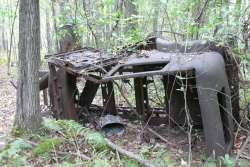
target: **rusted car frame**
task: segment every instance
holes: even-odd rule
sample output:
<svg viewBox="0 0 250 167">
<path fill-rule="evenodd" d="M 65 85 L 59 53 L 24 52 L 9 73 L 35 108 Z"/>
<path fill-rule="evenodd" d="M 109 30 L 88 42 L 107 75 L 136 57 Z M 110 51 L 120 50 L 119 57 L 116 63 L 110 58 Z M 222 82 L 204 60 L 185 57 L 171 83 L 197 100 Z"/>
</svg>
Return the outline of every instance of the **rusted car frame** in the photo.
<svg viewBox="0 0 250 167">
<path fill-rule="evenodd" d="M 165 98 L 165 108 L 159 111 L 165 113 L 176 122 L 182 124 L 186 116 L 186 109 L 189 113 L 193 124 L 203 126 L 205 138 L 210 155 L 214 150 L 217 155 L 222 155 L 230 151 L 233 143 L 233 119 L 238 119 L 238 112 L 239 108 L 238 99 L 238 70 L 236 60 L 227 52 L 226 48 L 217 45 L 213 43 L 198 41 L 179 43 L 173 43 L 157 38 L 149 38 L 146 44 L 139 44 L 131 47 L 132 52 L 125 50 L 116 55 L 108 55 L 94 49 L 89 48 L 85 48 L 81 50 L 54 55 L 48 60 L 50 72 L 49 79 L 50 96 L 52 100 L 52 105 L 54 113 L 57 118 L 72 119 L 78 120 L 80 111 L 76 104 L 76 77 L 82 77 L 87 81 L 77 102 L 82 108 L 91 110 L 91 105 L 97 91 L 100 87 L 102 93 L 103 105 L 100 112 L 106 113 L 117 114 L 118 110 L 122 112 L 123 108 L 117 106 L 115 102 L 114 89 L 114 81 L 127 79 L 129 78 L 134 80 L 134 86 L 136 105 L 136 112 L 145 120 L 157 110 L 150 107 L 149 103 L 147 87 L 149 83 L 148 77 L 158 75 L 162 76 L 162 82 L 164 86 Z M 185 88 L 187 97 L 183 97 L 183 91 L 178 90 Z M 184 81 L 186 84 L 179 84 Z"/>
</svg>

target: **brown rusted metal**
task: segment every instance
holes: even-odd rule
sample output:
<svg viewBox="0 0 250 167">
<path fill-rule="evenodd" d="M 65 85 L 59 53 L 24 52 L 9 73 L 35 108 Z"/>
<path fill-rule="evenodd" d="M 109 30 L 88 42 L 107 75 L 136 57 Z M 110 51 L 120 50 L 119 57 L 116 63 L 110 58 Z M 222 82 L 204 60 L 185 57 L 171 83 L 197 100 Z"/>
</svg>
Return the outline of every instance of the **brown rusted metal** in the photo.
<svg viewBox="0 0 250 167">
<path fill-rule="evenodd" d="M 105 114 L 109 113 L 114 115 L 121 111 L 126 112 L 126 108 L 117 107 L 115 103 L 115 93 L 113 83 L 116 80 L 120 80 L 133 79 L 136 105 L 132 110 L 136 110 L 145 121 L 152 115 L 159 117 L 154 120 L 165 120 L 165 123 L 171 122 L 175 124 L 185 125 L 187 121 L 187 116 L 190 116 L 191 124 L 198 127 L 203 127 L 205 138 L 209 153 L 215 152 L 218 155 L 222 155 L 230 151 L 233 141 L 233 116 L 238 120 L 239 105 L 238 72 L 237 63 L 233 57 L 227 52 L 226 48 L 218 46 L 214 43 L 198 41 L 179 43 L 173 43 L 157 38 L 152 38 L 147 41 L 147 44 L 139 44 L 130 47 L 133 52 L 123 50 L 115 56 L 105 54 L 95 49 L 85 48 L 81 50 L 54 55 L 49 59 L 50 75 L 49 87 L 51 88 L 50 95 L 53 102 L 53 109 L 57 118 L 78 119 L 75 106 L 76 77 L 82 77 L 87 81 L 80 97 L 79 104 L 84 107 L 92 111 L 91 105 L 100 85 L 102 94 L 103 106 L 97 110 Z M 156 75 L 161 76 L 165 91 L 165 108 L 159 110 L 149 105 L 148 78 Z M 160 117 L 163 113 L 164 117 Z"/>
<path fill-rule="evenodd" d="M 76 78 L 73 76 L 60 69 L 56 72 L 56 68 L 53 64 L 49 64 L 50 74 L 49 85 L 51 85 L 50 90 L 50 94 L 52 106 L 52 109 L 56 118 L 61 119 L 72 119 L 77 120 L 78 118 L 76 113 L 75 104 L 75 96 L 74 96 L 76 89 Z"/>
<path fill-rule="evenodd" d="M 40 90 L 44 90 L 44 89 L 48 88 L 48 83 L 49 73 L 46 73 L 40 77 L 39 82 L 39 88 Z"/>
<path fill-rule="evenodd" d="M 49 63 L 49 67 L 50 73 L 49 77 L 50 95 L 51 102 L 52 106 L 52 108 L 54 115 L 56 118 L 60 118 L 60 114 L 61 115 L 63 111 L 62 106 L 62 95 L 60 89 L 59 91 L 58 78 L 55 66 L 54 65 Z"/>
<path fill-rule="evenodd" d="M 42 90 L 43 94 L 43 97 L 44 105 L 48 106 L 49 105 L 48 102 L 48 91 L 47 87 L 48 89 L 48 83 L 49 73 L 50 72 L 46 71 L 39 70 L 39 89 Z"/>
<path fill-rule="evenodd" d="M 59 91 L 61 91 L 62 106 L 62 113 L 60 116 L 60 118 L 69 119 L 78 120 L 78 117 L 76 112 L 75 103 L 75 96 L 77 92 L 76 85 L 76 77 L 64 71 L 59 73 L 58 73 L 60 84 L 59 82 L 60 87 Z"/>
<path fill-rule="evenodd" d="M 141 78 L 135 78 L 134 81 L 135 93 L 136 107 L 137 113 L 141 114 L 142 120 L 145 120 L 145 118 L 150 116 L 149 104 L 148 99 L 147 82 L 147 78 L 145 77 Z"/>
</svg>

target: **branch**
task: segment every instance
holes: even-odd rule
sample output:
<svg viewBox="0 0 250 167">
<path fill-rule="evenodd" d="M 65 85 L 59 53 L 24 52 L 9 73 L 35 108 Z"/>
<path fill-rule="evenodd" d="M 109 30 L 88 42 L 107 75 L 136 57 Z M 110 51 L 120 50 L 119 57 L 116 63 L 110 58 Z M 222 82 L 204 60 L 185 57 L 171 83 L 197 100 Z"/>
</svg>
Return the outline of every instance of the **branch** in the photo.
<svg viewBox="0 0 250 167">
<path fill-rule="evenodd" d="M 139 155 L 133 153 L 123 149 L 119 146 L 110 141 L 109 139 L 105 138 L 104 139 L 105 141 L 109 147 L 113 150 L 118 152 L 123 155 L 135 160 L 141 164 L 142 165 L 146 167 L 160 167 L 155 165 L 154 165 L 150 163 L 150 162 L 139 157 Z"/>
<path fill-rule="evenodd" d="M 14 88 L 17 89 L 17 85 L 13 82 L 15 81 L 9 81 Z"/>
<path fill-rule="evenodd" d="M 199 23 L 202 17 L 204 12 L 205 12 L 207 5 L 209 1 L 210 0 L 206 0 L 203 6 L 203 7 L 200 12 L 198 16 L 195 20 L 196 23 Z"/>
</svg>

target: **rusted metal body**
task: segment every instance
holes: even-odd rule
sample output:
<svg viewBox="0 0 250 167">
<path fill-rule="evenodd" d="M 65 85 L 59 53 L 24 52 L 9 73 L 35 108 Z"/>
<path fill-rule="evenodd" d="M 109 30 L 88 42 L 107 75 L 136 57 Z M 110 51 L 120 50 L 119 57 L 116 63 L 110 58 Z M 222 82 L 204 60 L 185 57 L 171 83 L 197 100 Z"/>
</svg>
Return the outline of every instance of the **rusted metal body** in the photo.
<svg viewBox="0 0 250 167">
<path fill-rule="evenodd" d="M 119 112 L 129 110 L 125 108 L 117 107 L 115 100 L 114 81 L 118 80 L 133 79 L 136 104 L 136 112 L 140 114 L 142 119 L 146 120 L 153 114 L 160 112 L 166 114 L 165 123 L 169 120 L 178 124 L 185 124 L 187 116 L 190 114 L 191 124 L 203 127 L 205 138 L 209 153 L 215 152 L 218 155 L 222 155 L 230 151 L 233 143 L 233 117 L 238 119 L 238 71 L 235 60 L 228 53 L 225 48 L 216 46 L 215 44 L 199 41 L 180 43 L 173 43 L 157 38 L 152 38 L 147 41 L 147 44 L 139 44 L 131 47 L 134 52 L 122 51 L 116 56 L 104 54 L 98 50 L 87 48 L 77 51 L 59 54 L 52 56 L 49 60 L 50 75 L 49 84 L 53 108 L 56 118 L 77 119 L 80 111 L 76 109 L 78 105 L 87 109 L 92 110 L 91 104 L 96 95 L 98 89 L 100 88 L 102 93 L 103 105 L 99 109 L 101 113 L 111 114 L 115 115 Z M 165 91 L 165 108 L 159 109 L 152 108 L 149 104 L 148 84 L 150 84 L 149 77 L 157 75 L 161 76 Z M 83 77 L 86 81 L 85 86 L 77 101 L 75 96 L 78 91 L 76 87 L 76 77 Z"/>
</svg>

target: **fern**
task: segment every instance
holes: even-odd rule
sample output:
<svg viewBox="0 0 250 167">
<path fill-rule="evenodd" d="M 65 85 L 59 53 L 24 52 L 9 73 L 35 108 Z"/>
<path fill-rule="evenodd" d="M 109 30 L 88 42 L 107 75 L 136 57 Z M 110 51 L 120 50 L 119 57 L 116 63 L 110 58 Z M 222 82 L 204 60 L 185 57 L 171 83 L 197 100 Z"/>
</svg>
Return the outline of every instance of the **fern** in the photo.
<svg viewBox="0 0 250 167">
<path fill-rule="evenodd" d="M 85 128 L 83 126 L 76 122 L 72 120 L 59 120 L 58 123 L 62 128 L 64 132 L 67 136 L 71 136 L 84 135 L 80 132 L 84 131 Z"/>
<path fill-rule="evenodd" d="M 62 133 L 67 137 L 78 136 L 78 135 L 83 136 L 85 128 L 83 126 L 76 122 L 72 120 L 61 120 L 45 119 L 43 123 L 44 128 L 51 131 L 58 131 Z"/>
<path fill-rule="evenodd" d="M 32 152 L 34 156 L 38 156 L 49 152 L 55 148 L 53 147 L 59 146 L 57 145 L 61 144 L 61 141 L 60 140 L 56 138 L 51 138 L 53 139 L 46 139 L 44 140 L 35 147 L 32 151 Z"/>
<path fill-rule="evenodd" d="M 50 119 L 44 119 L 42 123 L 43 127 L 48 130 L 51 131 L 61 131 L 62 129 L 56 120 Z"/>
<path fill-rule="evenodd" d="M 85 138 L 88 144 L 89 144 L 99 151 L 103 151 L 103 150 L 107 149 L 107 146 L 105 141 L 103 137 L 100 133 L 96 132 L 86 131 L 85 136 Z"/>
<path fill-rule="evenodd" d="M 27 161 L 26 159 L 28 158 L 22 155 L 16 155 L 14 156 L 10 159 L 9 159 L 7 164 L 9 164 L 6 166 L 13 167 L 28 167 Z"/>
<path fill-rule="evenodd" d="M 7 164 L 11 163 L 20 164 L 24 164 L 20 162 L 26 162 L 24 161 L 23 161 L 23 157 L 21 157 L 17 154 L 19 153 L 23 150 L 27 149 L 31 149 L 33 147 L 28 143 L 26 142 L 22 139 L 18 139 L 13 141 L 9 144 L 7 146 L 4 150 L 0 152 L 0 165 L 2 165 L 2 166 L 7 163 Z M 11 165 L 14 166 L 16 165 Z M 18 165 L 21 166 L 23 165 Z"/>
</svg>

